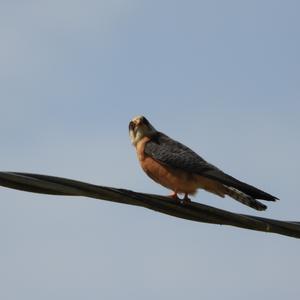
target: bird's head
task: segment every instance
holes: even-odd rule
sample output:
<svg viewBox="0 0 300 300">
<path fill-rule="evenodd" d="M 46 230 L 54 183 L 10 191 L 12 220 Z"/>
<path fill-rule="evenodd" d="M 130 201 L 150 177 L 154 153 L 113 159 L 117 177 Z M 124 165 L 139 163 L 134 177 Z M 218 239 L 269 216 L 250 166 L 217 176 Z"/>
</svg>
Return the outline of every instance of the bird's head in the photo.
<svg viewBox="0 0 300 300">
<path fill-rule="evenodd" d="M 130 121 L 129 126 L 129 132 L 131 141 L 134 146 L 136 146 L 139 141 L 143 138 L 146 137 L 150 137 L 156 134 L 157 132 L 153 126 L 150 123 L 144 116 L 136 116 Z"/>
</svg>

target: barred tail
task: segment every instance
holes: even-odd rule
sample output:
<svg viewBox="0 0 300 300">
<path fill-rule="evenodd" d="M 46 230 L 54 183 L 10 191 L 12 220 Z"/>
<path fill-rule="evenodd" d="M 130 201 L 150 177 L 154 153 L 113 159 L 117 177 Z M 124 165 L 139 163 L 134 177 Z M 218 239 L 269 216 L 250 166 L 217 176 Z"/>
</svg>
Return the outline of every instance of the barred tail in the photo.
<svg viewBox="0 0 300 300">
<path fill-rule="evenodd" d="M 267 208 L 267 206 L 258 201 L 252 197 L 232 187 L 224 186 L 226 189 L 226 195 L 227 195 L 238 201 L 243 204 L 260 211 L 268 209 Z"/>
</svg>

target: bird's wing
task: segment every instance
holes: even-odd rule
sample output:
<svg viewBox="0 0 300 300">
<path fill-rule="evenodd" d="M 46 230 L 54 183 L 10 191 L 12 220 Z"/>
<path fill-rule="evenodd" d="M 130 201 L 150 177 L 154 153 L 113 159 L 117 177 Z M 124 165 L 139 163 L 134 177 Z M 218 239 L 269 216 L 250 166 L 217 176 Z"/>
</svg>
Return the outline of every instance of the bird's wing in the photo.
<svg viewBox="0 0 300 300">
<path fill-rule="evenodd" d="M 193 151 L 184 145 L 170 138 L 162 133 L 158 133 L 149 141 L 148 141 L 145 147 L 145 154 L 150 156 L 157 161 L 170 167 L 180 169 L 190 173 L 194 173 L 217 181 L 229 187 L 232 187 L 256 199 L 262 199 L 271 201 L 275 201 L 277 198 L 255 187 L 240 181 L 233 177 L 225 173 L 213 165 L 209 163 Z"/>
<path fill-rule="evenodd" d="M 146 143 L 145 148 L 145 154 L 150 156 L 157 161 L 163 164 L 173 168 L 177 168 L 188 172 L 200 174 L 207 170 L 213 169 L 214 167 L 208 163 L 202 158 L 200 156 L 184 145 L 170 138 L 163 133 L 159 133 Z"/>
</svg>

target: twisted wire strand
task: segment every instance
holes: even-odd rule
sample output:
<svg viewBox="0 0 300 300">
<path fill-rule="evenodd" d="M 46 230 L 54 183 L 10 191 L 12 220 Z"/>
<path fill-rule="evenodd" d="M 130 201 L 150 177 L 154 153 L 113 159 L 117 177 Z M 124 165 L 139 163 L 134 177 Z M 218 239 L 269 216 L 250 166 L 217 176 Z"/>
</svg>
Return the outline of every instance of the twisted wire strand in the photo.
<svg viewBox="0 0 300 300">
<path fill-rule="evenodd" d="M 144 207 L 165 214 L 184 219 L 200 222 L 223 225 L 228 225 L 252 230 L 275 233 L 296 238 L 300 238 L 300 222 L 287 221 L 283 221 L 248 215 L 235 213 L 213 207 L 201 203 L 191 202 L 188 206 L 179 204 L 167 197 L 163 196 L 135 192 L 130 190 L 96 185 L 70 179 L 52 176 L 36 174 L 13 172 L 0 172 L 0 185 L 9 188 L 35 193 L 66 196 L 80 196 L 110 201 L 119 203 Z"/>
</svg>

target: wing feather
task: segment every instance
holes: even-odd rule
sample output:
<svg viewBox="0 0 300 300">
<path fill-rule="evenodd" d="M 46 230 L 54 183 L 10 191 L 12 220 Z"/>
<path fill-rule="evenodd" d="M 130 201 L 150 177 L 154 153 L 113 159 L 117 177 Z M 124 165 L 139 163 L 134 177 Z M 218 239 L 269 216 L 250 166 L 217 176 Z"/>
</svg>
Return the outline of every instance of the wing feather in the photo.
<svg viewBox="0 0 300 300">
<path fill-rule="evenodd" d="M 161 163 L 165 165 L 183 170 L 187 172 L 195 173 L 217 181 L 229 187 L 232 187 L 245 193 L 255 199 L 260 199 L 272 201 L 275 201 L 277 198 L 255 187 L 241 181 L 225 173 L 213 165 L 209 163 L 189 148 L 182 144 L 174 140 L 162 133 L 158 132 L 145 146 L 145 153 Z"/>
<path fill-rule="evenodd" d="M 201 157 L 193 151 L 184 145 L 170 138 L 162 133 L 157 133 L 157 135 L 148 142 L 145 147 L 145 153 L 161 163 L 170 167 L 182 169 L 188 172 L 197 173 L 201 173 L 206 170 L 210 170 L 213 166 L 208 163 Z"/>
</svg>

